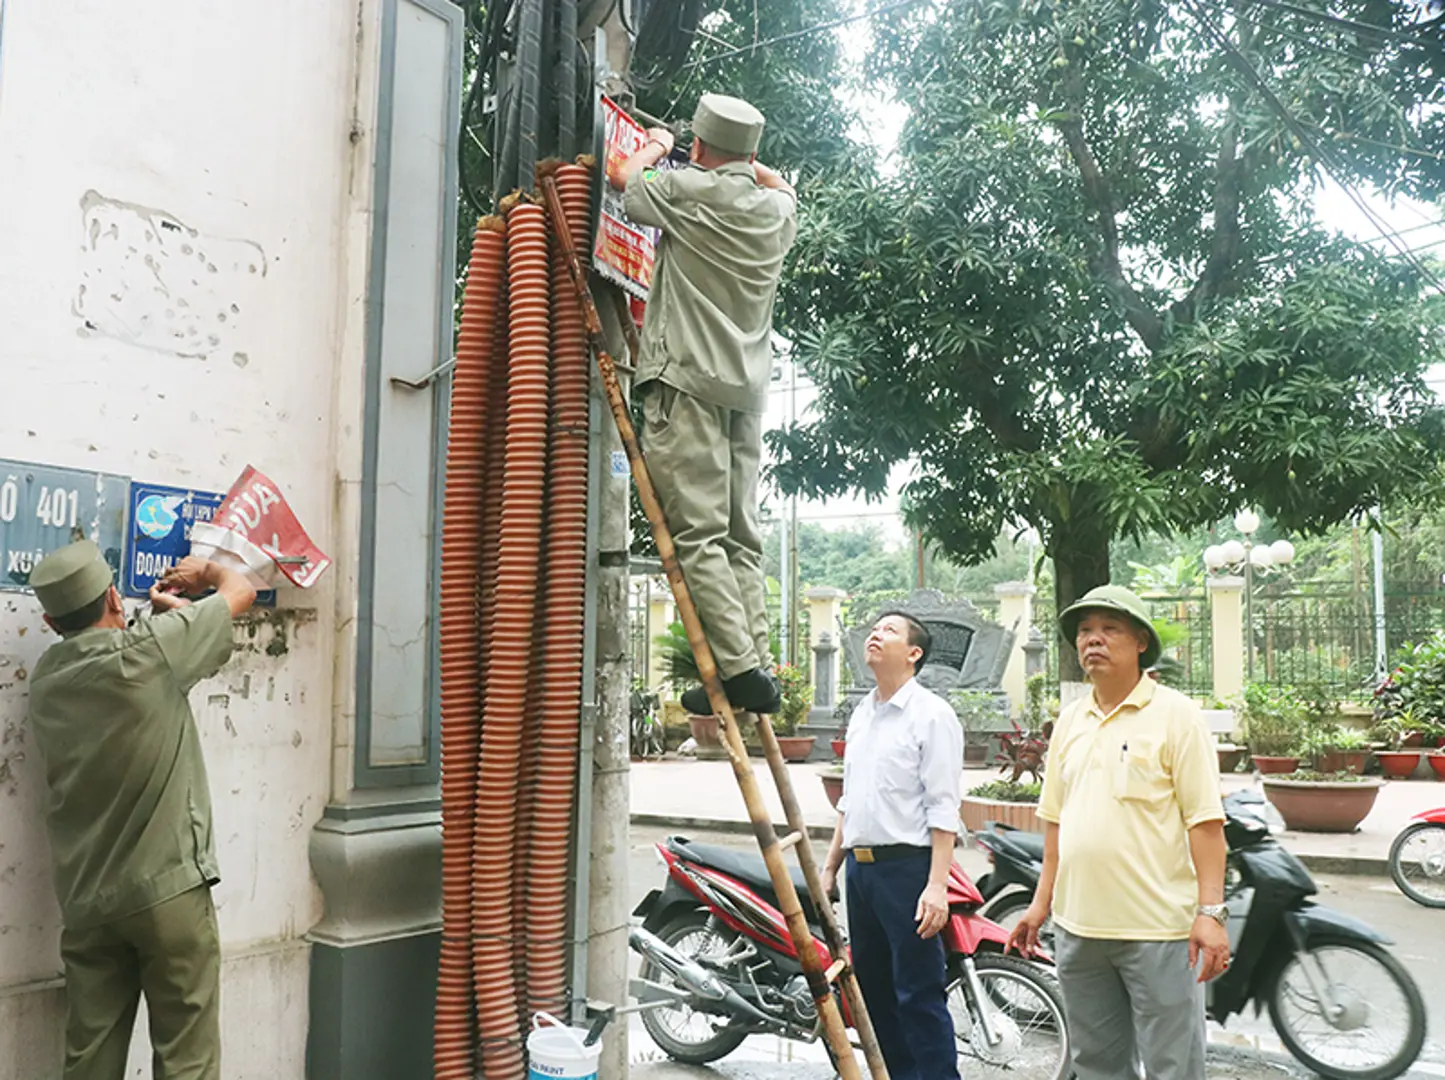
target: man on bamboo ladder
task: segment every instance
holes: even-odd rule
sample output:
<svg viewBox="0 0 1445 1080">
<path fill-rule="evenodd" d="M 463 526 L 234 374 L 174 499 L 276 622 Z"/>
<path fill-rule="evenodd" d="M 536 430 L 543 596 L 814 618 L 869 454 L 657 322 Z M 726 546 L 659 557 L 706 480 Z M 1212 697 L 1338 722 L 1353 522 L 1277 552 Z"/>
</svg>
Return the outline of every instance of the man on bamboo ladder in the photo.
<svg viewBox="0 0 1445 1080">
<path fill-rule="evenodd" d="M 740 709 L 768 714 L 780 706 L 780 687 L 772 674 L 757 507 L 762 425 L 772 367 L 771 318 L 783 260 L 796 236 L 796 196 L 790 184 L 755 159 L 765 120 L 756 108 L 737 98 L 705 93 L 694 116 L 689 166 L 661 171 L 654 167 L 673 150 L 673 135 L 663 127 L 648 131 L 648 142 L 629 158 L 613 182 L 624 185 L 626 213 L 633 221 L 663 230 L 642 332 L 636 384 L 644 406 L 643 441 L 651 474 L 730 703 Z M 690 712 L 706 715 L 713 711 L 701 686 L 684 693 L 682 703 Z"/>
</svg>

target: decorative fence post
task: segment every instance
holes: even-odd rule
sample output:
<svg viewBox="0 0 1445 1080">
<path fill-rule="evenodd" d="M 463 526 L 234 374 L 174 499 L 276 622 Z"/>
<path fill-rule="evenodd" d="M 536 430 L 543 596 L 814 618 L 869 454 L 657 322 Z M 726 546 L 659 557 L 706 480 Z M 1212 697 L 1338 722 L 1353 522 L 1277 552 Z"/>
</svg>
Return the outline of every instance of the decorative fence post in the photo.
<svg viewBox="0 0 1445 1080">
<path fill-rule="evenodd" d="M 825 586 L 806 589 L 804 596 L 809 606 L 810 644 L 813 655 L 814 710 L 821 714 L 830 714 L 837 700 L 839 676 L 837 656 L 839 649 L 837 629 L 841 614 L 841 605 L 849 596 L 844 590 Z"/>
<path fill-rule="evenodd" d="M 1243 649 L 1244 645 L 1243 598 L 1244 578 L 1236 576 L 1210 577 L 1207 583 L 1211 610 L 1213 674 L 1213 695 L 1217 700 L 1226 701 L 1243 689 L 1244 665 Z"/>
<path fill-rule="evenodd" d="M 1006 582 L 994 586 L 994 592 L 999 601 L 998 623 L 1014 635 L 1012 648 L 1001 684 L 1009 697 L 1012 715 L 1019 715 L 1024 705 L 1027 672 L 1025 646 L 1032 624 L 1032 601 L 1036 591 L 1035 587 L 1025 582 Z"/>
</svg>

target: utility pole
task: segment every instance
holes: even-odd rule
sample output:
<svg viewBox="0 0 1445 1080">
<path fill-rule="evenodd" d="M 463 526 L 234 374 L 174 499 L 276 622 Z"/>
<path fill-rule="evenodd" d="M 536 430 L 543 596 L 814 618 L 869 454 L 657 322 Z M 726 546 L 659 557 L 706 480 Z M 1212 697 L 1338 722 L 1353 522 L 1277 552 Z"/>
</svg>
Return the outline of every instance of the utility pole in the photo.
<svg viewBox="0 0 1445 1080">
<path fill-rule="evenodd" d="M 596 365 L 592 364 L 592 489 L 598 536 L 595 572 L 596 724 L 591 744 L 593 750 L 589 840 L 586 973 L 587 998 L 619 1006 L 628 1003 L 629 925 L 630 730 L 629 521 L 630 474 L 618 432 L 610 413 Z M 615 73 L 625 70 L 629 38 L 615 7 L 593 38 L 594 93 Z M 625 1080 L 628 1070 L 628 1028 L 625 1020 L 608 1025 L 598 1070 L 601 1080 Z M 615 356 L 627 355 L 619 304 L 603 302 L 600 309 L 609 352 Z M 605 299 L 616 288 L 594 276 L 592 286 Z"/>
</svg>

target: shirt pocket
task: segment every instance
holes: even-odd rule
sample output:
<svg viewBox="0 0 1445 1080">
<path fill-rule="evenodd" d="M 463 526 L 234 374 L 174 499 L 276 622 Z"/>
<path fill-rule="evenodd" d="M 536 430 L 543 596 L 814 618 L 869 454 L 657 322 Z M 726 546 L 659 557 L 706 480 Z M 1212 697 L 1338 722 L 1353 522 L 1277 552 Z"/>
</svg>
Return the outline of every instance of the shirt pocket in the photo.
<svg viewBox="0 0 1445 1080">
<path fill-rule="evenodd" d="M 1114 795 L 1119 802 L 1152 803 L 1169 794 L 1168 776 L 1161 759 L 1161 745 L 1155 741 L 1138 740 L 1122 744 L 1114 774 Z"/>
<path fill-rule="evenodd" d="M 876 785 L 880 790 L 894 794 L 917 794 L 921 785 L 921 747 L 911 739 L 890 742 L 878 755 L 875 767 Z"/>
</svg>

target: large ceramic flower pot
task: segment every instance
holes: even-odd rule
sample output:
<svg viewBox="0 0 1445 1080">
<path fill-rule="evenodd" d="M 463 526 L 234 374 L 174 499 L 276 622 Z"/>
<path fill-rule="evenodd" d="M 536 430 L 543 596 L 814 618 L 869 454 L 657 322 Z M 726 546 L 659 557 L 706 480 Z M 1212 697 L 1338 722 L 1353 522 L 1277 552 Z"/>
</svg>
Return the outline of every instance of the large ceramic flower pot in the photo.
<svg viewBox="0 0 1445 1080">
<path fill-rule="evenodd" d="M 1438 752 L 1428 755 L 1427 760 L 1431 768 L 1438 779 L 1445 779 L 1445 752 Z"/>
<path fill-rule="evenodd" d="M 688 721 L 691 734 L 696 744 L 697 758 L 707 760 L 719 760 L 727 757 L 727 752 L 722 743 L 719 731 L 719 718 L 715 716 L 688 715 Z"/>
<path fill-rule="evenodd" d="M 1410 777 L 1417 768 L 1422 754 L 1418 751 L 1376 751 L 1375 755 L 1385 776 L 1394 779 L 1405 779 Z"/>
<path fill-rule="evenodd" d="M 1290 773 L 1296 771 L 1299 765 L 1299 759 L 1295 757 L 1264 755 L 1252 755 L 1252 761 L 1257 771 L 1265 775 Z"/>
<path fill-rule="evenodd" d="M 1008 802 L 964 796 L 961 803 L 960 813 L 966 828 L 973 833 L 982 830 L 987 822 L 993 821 L 1021 830 L 1040 833 L 1044 832 L 1044 824 L 1037 816 L 1037 803 Z"/>
<path fill-rule="evenodd" d="M 1373 778 L 1351 781 L 1299 781 L 1290 779 L 1266 777 L 1262 782 L 1266 796 L 1280 813 L 1289 829 L 1301 831 L 1342 833 L 1353 832 L 1372 809 L 1382 782 Z"/>
<path fill-rule="evenodd" d="M 843 792 L 843 777 L 841 773 L 836 774 L 825 772 L 819 776 L 831 806 L 836 809 Z"/>
<path fill-rule="evenodd" d="M 1216 748 L 1218 759 L 1218 767 L 1221 774 L 1236 773 L 1245 755 L 1245 748 L 1230 744 L 1217 744 Z"/>
<path fill-rule="evenodd" d="M 831 748 L 836 758 L 843 759 L 845 755 L 846 747 L 846 738 L 836 738 L 831 740 Z"/>
<path fill-rule="evenodd" d="M 1316 770 L 1322 773 L 1333 773 L 1346 772 L 1357 775 L 1363 773 L 1368 756 L 1368 751 L 1330 751 L 1320 754 L 1316 762 Z"/>
<path fill-rule="evenodd" d="M 964 761 L 965 767 L 978 767 L 986 765 L 988 748 L 986 744 L 980 743 L 966 743 L 964 750 Z"/>
<path fill-rule="evenodd" d="M 787 762 L 799 762 L 806 761 L 812 753 L 816 740 L 816 735 L 800 736 L 778 736 L 777 740 L 782 755 Z"/>
</svg>

